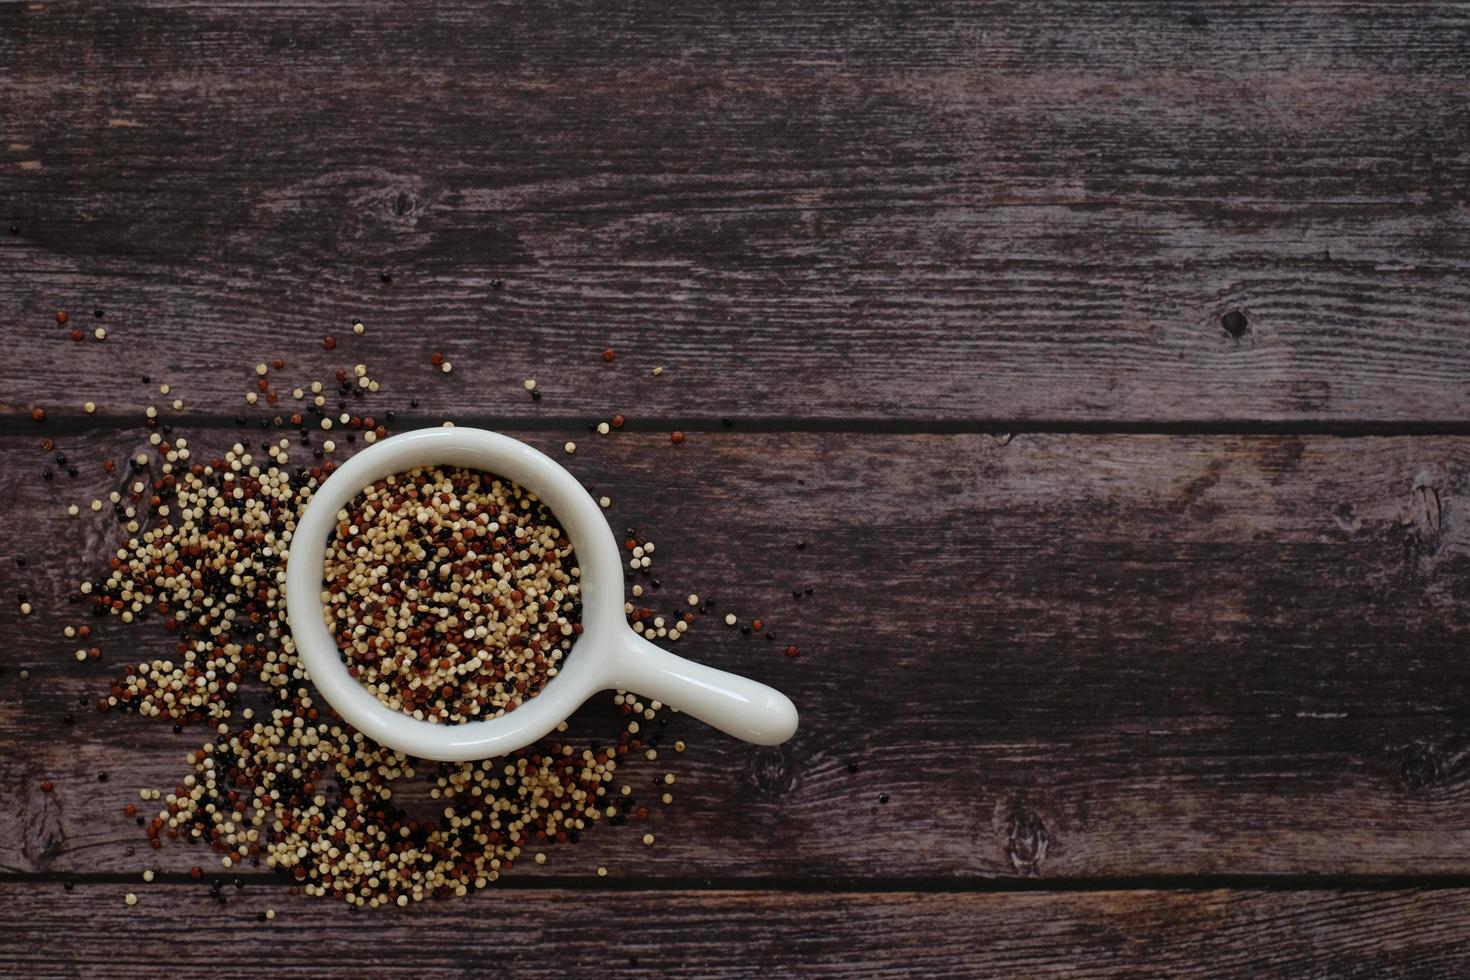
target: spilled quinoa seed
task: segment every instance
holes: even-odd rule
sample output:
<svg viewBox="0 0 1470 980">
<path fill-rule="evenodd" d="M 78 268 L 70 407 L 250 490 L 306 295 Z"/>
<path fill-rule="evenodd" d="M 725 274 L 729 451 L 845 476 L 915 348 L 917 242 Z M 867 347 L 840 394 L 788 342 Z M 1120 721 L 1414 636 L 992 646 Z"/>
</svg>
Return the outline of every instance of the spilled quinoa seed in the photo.
<svg viewBox="0 0 1470 980">
<path fill-rule="evenodd" d="M 145 807 L 134 807 L 153 849 L 170 840 L 207 842 L 225 866 L 263 863 L 286 874 L 301 892 L 371 907 L 467 893 L 495 881 L 531 848 L 578 841 L 582 833 L 602 823 L 620 824 L 637 798 L 613 782 L 623 756 L 649 750 L 637 726 L 667 716 L 662 706 L 619 691 L 612 702 L 628 721 L 612 741 L 579 748 L 557 735 L 504 758 L 456 764 L 426 764 L 368 740 L 315 699 L 285 623 L 284 574 L 296 521 L 332 464 L 292 468 L 286 445 L 273 443 L 268 466 L 238 443 L 222 456 L 196 461 L 183 439 L 159 445 L 158 474 L 137 480 L 149 493 L 144 530 L 134 518 L 105 578 L 82 583 L 81 597 L 100 613 L 153 619 L 178 638 L 168 656 L 127 666 L 97 707 L 155 717 L 176 724 L 207 722 L 212 737 L 187 756 L 188 772 L 170 791 L 140 790 Z M 438 813 L 412 818 L 395 803 L 395 786 L 414 778 L 427 779 Z M 150 466 L 146 456 L 135 461 L 135 476 Z M 150 820 L 145 815 L 149 801 L 159 808 Z"/>
<path fill-rule="evenodd" d="M 456 723 L 504 715 L 537 694 L 554 675 L 580 631 L 580 572 L 573 560 L 571 542 L 544 504 L 518 484 L 473 469 L 432 467 L 416 469 L 375 482 L 337 514 L 336 536 L 327 548 L 322 595 L 324 614 L 348 668 L 385 706 L 434 723 Z"/>
<path fill-rule="evenodd" d="M 574 744 L 564 722 L 552 736 L 506 757 L 458 764 L 424 763 L 368 740 L 317 699 L 297 656 L 286 619 L 284 580 L 295 525 L 318 486 L 333 471 L 332 442 L 312 446 L 321 429 L 332 428 L 339 444 L 388 436 L 387 428 L 369 415 L 348 412 L 346 400 L 374 397 L 380 384 L 359 365 L 336 372 L 336 381 L 279 386 L 300 404 L 273 418 L 236 415 L 237 426 L 277 430 L 262 444 L 239 443 L 214 455 L 191 446 L 151 409 L 141 420 L 149 431 L 147 450 L 103 465 L 123 481 L 107 498 L 122 537 L 102 577 L 81 582 L 72 602 L 98 616 L 112 615 L 169 640 L 122 668 L 95 707 L 158 718 L 178 733 L 198 724 L 208 727 L 173 789 L 144 788 L 120 809 L 156 850 L 173 840 L 208 844 L 224 867 L 271 867 L 287 877 L 293 894 L 334 897 L 356 907 L 401 906 L 430 897 L 463 895 L 494 882 L 527 854 L 543 855 L 552 844 L 576 844 L 593 826 L 645 819 L 649 811 L 618 771 L 628 756 L 654 761 L 671 712 L 620 690 L 611 700 L 624 722 L 597 742 Z M 548 664 L 580 628 L 575 565 L 559 533 L 537 547 L 557 551 L 566 580 L 514 599 L 492 575 L 481 584 L 490 594 L 486 641 L 499 622 L 514 622 L 522 650 L 535 639 Z M 651 638 L 677 640 L 693 619 L 626 605 L 631 626 Z M 251 358 L 247 402 L 275 404 L 279 396 L 267 379 L 287 367 L 284 357 Z M 649 577 L 653 542 L 636 540 L 629 530 L 630 576 Z M 473 549 L 488 560 L 494 535 L 477 532 L 443 560 L 463 564 Z M 426 783 L 430 810 L 423 812 L 423 791 L 402 794 L 418 801 L 411 815 L 395 795 L 408 779 Z M 501 693 L 528 697 L 538 669 L 521 672 Z M 72 645 L 70 655 L 95 660 L 102 650 Z M 88 625 L 66 625 L 66 637 L 89 637 Z M 339 341 L 329 335 L 321 345 L 332 351 Z M 539 399 L 534 379 L 523 386 Z M 58 789 L 43 779 L 41 792 Z"/>
</svg>

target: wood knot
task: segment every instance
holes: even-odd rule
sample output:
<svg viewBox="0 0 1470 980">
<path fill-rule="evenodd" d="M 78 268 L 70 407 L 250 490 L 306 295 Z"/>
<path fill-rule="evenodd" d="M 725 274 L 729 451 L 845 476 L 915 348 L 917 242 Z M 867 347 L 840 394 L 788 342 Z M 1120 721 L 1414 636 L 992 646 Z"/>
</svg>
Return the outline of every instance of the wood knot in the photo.
<svg viewBox="0 0 1470 980">
<path fill-rule="evenodd" d="M 1015 797 L 998 804 L 993 815 L 992 827 L 1004 853 L 1017 873 L 1028 876 L 1038 875 L 1050 845 L 1050 834 L 1040 814 L 1026 804 L 1023 798 Z"/>
<path fill-rule="evenodd" d="M 1441 794 L 1455 791 L 1470 779 L 1470 743 L 1463 739 L 1453 739 L 1437 743 L 1425 741 L 1416 742 L 1404 750 L 1399 761 L 1399 775 L 1403 786 L 1411 792 Z"/>
<path fill-rule="evenodd" d="M 1412 489 L 1405 522 L 1412 530 L 1413 536 L 1420 549 L 1426 554 L 1432 555 L 1438 552 L 1443 540 L 1443 509 L 1440 494 L 1433 485 L 1421 482 Z"/>
<path fill-rule="evenodd" d="M 1361 530 L 1363 524 L 1362 519 L 1356 514 L 1352 503 L 1345 502 L 1340 504 L 1332 511 L 1332 518 L 1334 522 L 1341 531 L 1352 534 Z"/>
<path fill-rule="evenodd" d="M 746 778 L 762 795 L 779 796 L 789 793 L 797 783 L 795 763 L 786 745 L 758 749 L 751 756 L 747 764 Z"/>
<path fill-rule="evenodd" d="M 1405 787 L 1412 791 L 1421 791 L 1438 782 L 1442 777 L 1442 767 L 1436 755 L 1427 745 L 1417 744 L 1408 748 L 1402 756 L 1400 768 L 1400 778 Z"/>
<path fill-rule="evenodd" d="M 406 191 L 401 191 L 394 200 L 392 207 L 393 213 L 400 218 L 414 212 L 416 205 L 416 201 L 413 195 Z"/>
<path fill-rule="evenodd" d="M 1230 337 L 1237 339 L 1245 335 L 1250 328 L 1248 319 L 1241 309 L 1235 309 L 1225 313 L 1221 318 L 1221 326 Z"/>
</svg>

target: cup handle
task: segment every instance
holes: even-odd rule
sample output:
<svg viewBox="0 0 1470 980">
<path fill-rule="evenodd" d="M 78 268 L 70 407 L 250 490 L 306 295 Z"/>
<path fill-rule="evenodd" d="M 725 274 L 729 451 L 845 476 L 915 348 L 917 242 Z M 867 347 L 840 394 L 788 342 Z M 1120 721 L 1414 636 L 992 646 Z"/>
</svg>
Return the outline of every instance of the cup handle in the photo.
<svg viewBox="0 0 1470 980">
<path fill-rule="evenodd" d="M 798 725 L 798 714 L 793 702 L 782 693 L 753 680 L 678 657 L 629 631 L 609 681 L 613 686 L 664 702 L 732 736 L 759 745 L 777 745 L 792 737 Z"/>
</svg>

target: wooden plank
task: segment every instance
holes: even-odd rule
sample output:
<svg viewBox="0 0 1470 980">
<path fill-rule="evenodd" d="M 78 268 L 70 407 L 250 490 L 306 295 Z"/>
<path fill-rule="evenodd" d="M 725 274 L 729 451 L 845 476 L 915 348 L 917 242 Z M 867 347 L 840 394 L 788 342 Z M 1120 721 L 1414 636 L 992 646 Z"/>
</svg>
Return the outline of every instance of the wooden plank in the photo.
<svg viewBox="0 0 1470 980">
<path fill-rule="evenodd" d="M 155 976 L 163 963 L 174 973 L 218 977 L 360 975 L 377 977 L 480 976 L 487 970 L 527 977 L 563 977 L 571 973 L 741 977 L 798 976 L 890 977 L 1066 974 L 1080 977 L 1461 976 L 1470 965 L 1470 893 L 1465 890 L 1291 893 L 1242 891 L 1034 894 L 798 893 L 564 890 L 497 892 L 390 913 L 350 915 L 334 903 L 286 898 L 279 889 L 249 887 L 218 908 L 202 886 L 138 884 L 81 884 L 70 894 L 55 884 L 0 884 L 0 967 L 7 975 L 43 978 L 99 974 L 119 978 Z M 131 889 L 141 903 L 126 909 L 121 896 Z M 265 924 L 255 919 L 268 906 L 278 913 Z"/>
<path fill-rule="evenodd" d="M 0 369 L 0 413 L 130 400 L 137 373 L 168 376 L 193 406 L 231 412 L 247 380 L 212 352 L 293 356 L 362 315 L 371 328 L 352 356 L 387 366 L 399 391 L 428 384 L 428 351 L 443 350 L 457 369 L 429 398 L 435 410 L 583 415 L 641 408 L 651 391 L 650 366 L 668 364 L 655 413 L 865 420 L 1466 420 L 1470 233 L 1460 173 L 1470 132 L 1470 20 L 1461 4 L 1269 4 L 878 5 L 833 0 L 804 5 L 626 4 L 612 17 L 574 3 L 546 8 L 447 2 L 406 19 L 397 5 L 178 3 L 0 6 L 0 200 L 5 202 L 0 308 L 17 338 Z M 51 314 L 105 308 L 112 341 L 72 351 Z M 531 406 L 518 381 L 554 375 L 544 402 Z M 605 345 L 624 352 L 616 367 L 599 360 Z"/>
<path fill-rule="evenodd" d="M 596 492 L 613 496 L 612 519 L 654 535 L 665 603 L 693 590 L 746 617 L 762 615 L 781 640 L 764 642 L 704 618 L 680 649 L 787 689 L 804 714 L 800 734 L 783 749 L 749 749 L 678 718 L 689 752 L 630 774 L 652 779 L 667 765 L 678 772 L 678 804 L 652 815 L 660 846 L 645 848 L 629 832 L 598 832 L 538 873 L 587 875 L 599 864 L 657 875 L 1121 876 L 1213 873 L 1332 874 L 1461 873 L 1470 854 L 1465 758 L 1470 527 L 1461 514 L 1470 490 L 1470 440 L 1459 438 L 1064 436 L 873 436 L 738 433 L 694 436 L 677 448 L 659 433 L 584 436 L 569 466 Z M 0 561 L 0 588 L 28 588 L 41 609 L 22 621 L 8 605 L 0 625 L 0 785 L 15 805 L 0 813 L 0 870 L 136 872 L 152 856 L 117 811 L 139 785 L 173 785 L 191 739 L 138 719 L 80 711 L 72 728 L 62 720 L 124 661 L 170 645 L 159 627 L 101 627 L 102 662 L 76 665 L 58 631 L 67 620 L 62 590 L 106 551 L 105 519 L 65 517 L 61 505 L 104 489 L 100 459 L 137 449 L 141 436 L 100 431 L 67 438 L 63 448 L 79 468 L 76 491 L 40 481 L 33 439 L 4 438 L 0 493 L 19 516 Z M 155 855 L 170 869 L 187 869 L 202 852 L 171 846 Z M 196 447 L 234 437 L 203 432 Z M 561 435 L 536 436 L 552 452 Z"/>
</svg>

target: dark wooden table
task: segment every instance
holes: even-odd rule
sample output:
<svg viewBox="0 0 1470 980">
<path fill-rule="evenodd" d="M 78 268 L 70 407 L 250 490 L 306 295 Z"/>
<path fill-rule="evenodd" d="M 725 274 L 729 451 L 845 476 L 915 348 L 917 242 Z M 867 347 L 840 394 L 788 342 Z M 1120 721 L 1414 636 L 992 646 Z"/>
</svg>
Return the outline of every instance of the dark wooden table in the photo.
<svg viewBox="0 0 1470 980">
<path fill-rule="evenodd" d="M 0 973 L 9 976 L 622 974 L 1261 974 L 1465 976 L 1470 957 L 1470 10 L 1460 3 L 1234 3 L 360 4 L 159 2 L 0 4 L 0 233 L 0 559 Z M 202 851 L 176 844 L 154 853 L 119 809 L 142 786 L 172 786 L 201 733 L 85 708 L 125 661 L 170 648 L 162 629 L 100 625 L 101 661 L 75 663 L 66 598 L 116 547 L 117 525 L 84 505 L 117 484 L 99 464 L 145 446 L 140 412 L 166 380 L 187 405 L 170 423 L 204 447 L 229 444 L 255 362 L 280 355 L 309 372 L 368 362 L 403 427 L 449 418 L 510 431 L 549 450 L 579 439 L 573 471 L 613 501 L 612 519 L 655 535 L 665 590 L 701 592 L 779 632 L 776 644 L 702 619 L 682 650 L 783 687 L 804 711 L 800 733 L 779 750 L 744 747 L 681 718 L 680 800 L 654 815 L 657 847 L 609 827 L 472 899 L 356 916 L 254 869 L 222 908 L 187 873 Z M 37 446 L 49 434 L 79 471 L 69 478 Z M 585 432 L 616 411 L 630 420 L 614 438 Z M 55 312 L 107 340 L 71 343 Z M 446 378 L 427 363 L 436 348 L 456 365 Z"/>
</svg>

